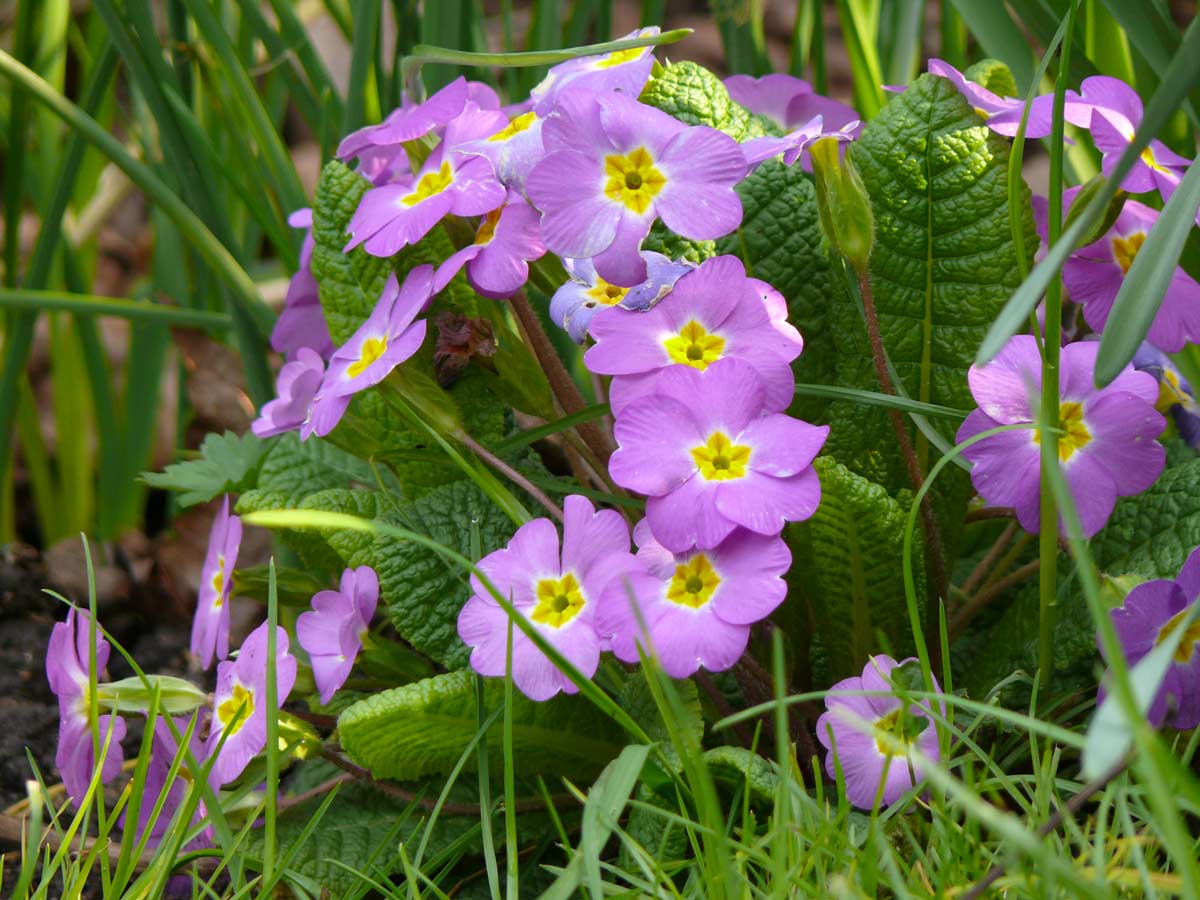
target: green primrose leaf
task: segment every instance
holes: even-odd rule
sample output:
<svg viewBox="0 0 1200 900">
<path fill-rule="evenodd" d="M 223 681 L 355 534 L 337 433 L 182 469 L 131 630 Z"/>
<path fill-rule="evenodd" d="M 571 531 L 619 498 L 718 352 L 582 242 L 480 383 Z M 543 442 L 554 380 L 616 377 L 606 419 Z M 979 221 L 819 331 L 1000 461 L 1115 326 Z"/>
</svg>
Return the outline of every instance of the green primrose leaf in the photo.
<svg viewBox="0 0 1200 900">
<path fill-rule="evenodd" d="M 659 109 L 689 125 L 704 125 L 724 132 L 739 142 L 764 134 L 761 123 L 744 108 L 733 100 L 719 77 L 699 64 L 689 61 L 668 64 L 647 83 L 639 98 L 641 102 Z"/>
<path fill-rule="evenodd" d="M 903 534 L 909 496 L 905 491 L 899 500 L 890 496 L 884 488 L 854 473 L 829 457 L 820 457 L 813 463 L 822 483 L 822 503 L 808 521 L 789 526 L 784 534 L 796 557 L 791 571 L 804 574 L 790 582 L 788 587 L 806 598 L 812 611 L 816 634 L 825 650 L 829 667 L 828 678 L 834 680 L 860 672 L 870 654 L 887 651 L 900 658 L 912 650 L 902 574 Z M 918 580 L 922 580 L 923 555 L 917 547 L 913 561 Z"/>
<path fill-rule="evenodd" d="M 180 492 L 178 503 L 183 507 L 206 502 L 221 494 L 246 490 L 255 483 L 258 469 L 268 446 L 252 434 L 238 435 L 228 431 L 223 434 L 211 433 L 206 436 L 199 449 L 200 458 L 168 465 L 162 473 L 143 472 L 140 479 L 150 486 Z"/>
<path fill-rule="evenodd" d="M 869 272 L 883 343 L 901 384 L 912 399 L 959 409 L 974 408 L 966 377 L 983 336 L 1019 280 L 1007 202 L 1008 141 L 990 132 L 948 80 L 928 74 L 916 78 L 905 92 L 892 99 L 849 151 L 870 194 L 876 227 Z M 828 417 L 833 430 L 825 451 L 893 491 L 911 485 L 886 412 L 848 403 L 834 403 Z M 862 312 L 853 298 L 838 290 L 833 304 L 832 325 L 839 383 L 847 387 L 879 389 Z M 1022 222 L 1030 259 L 1037 247 L 1031 207 L 1024 204 Z M 913 439 L 927 470 L 930 463 L 928 439 L 916 432 Z M 941 421 L 931 423 L 946 439 L 952 439 L 958 423 Z M 956 522 L 961 501 L 942 518 Z M 964 493 L 949 482 L 942 493 Z"/>
<path fill-rule="evenodd" d="M 405 780 L 450 772 L 478 728 L 473 672 L 459 671 L 433 677 L 371 696 L 349 707 L 339 718 L 339 732 L 344 749 L 356 762 L 370 769 L 375 776 Z M 621 751 L 621 738 L 614 725 L 584 698 L 564 695 L 540 704 L 517 693 L 513 703 L 514 754 L 523 775 L 569 775 L 574 778 L 597 772 Z M 494 708 L 502 702 L 504 683 L 499 679 L 487 679 L 484 692 L 486 708 Z M 495 722 L 488 737 L 492 765 L 502 765 L 501 722 Z M 468 769 L 476 765 L 474 756 L 467 763 Z"/>
</svg>

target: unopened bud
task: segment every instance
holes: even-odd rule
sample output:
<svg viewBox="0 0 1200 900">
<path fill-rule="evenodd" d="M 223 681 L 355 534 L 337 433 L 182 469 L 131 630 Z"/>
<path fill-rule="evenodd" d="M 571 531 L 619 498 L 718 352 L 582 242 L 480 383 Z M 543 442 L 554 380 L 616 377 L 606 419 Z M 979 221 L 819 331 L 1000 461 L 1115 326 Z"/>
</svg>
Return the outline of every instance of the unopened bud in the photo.
<svg viewBox="0 0 1200 900">
<path fill-rule="evenodd" d="M 187 714 L 209 702 L 207 693 L 190 682 L 180 678 L 162 675 L 148 675 L 144 678 L 135 676 L 114 682 L 98 684 L 96 693 L 97 703 L 104 711 L 128 714 L 149 713 L 156 688 L 159 694 L 158 709 L 161 714 L 174 716 Z"/>
<path fill-rule="evenodd" d="M 873 243 L 874 220 L 869 196 L 862 180 L 849 155 L 839 160 L 839 141 L 831 138 L 822 138 L 808 148 L 812 159 L 819 215 L 822 228 L 830 245 L 856 269 L 865 269 Z"/>
</svg>

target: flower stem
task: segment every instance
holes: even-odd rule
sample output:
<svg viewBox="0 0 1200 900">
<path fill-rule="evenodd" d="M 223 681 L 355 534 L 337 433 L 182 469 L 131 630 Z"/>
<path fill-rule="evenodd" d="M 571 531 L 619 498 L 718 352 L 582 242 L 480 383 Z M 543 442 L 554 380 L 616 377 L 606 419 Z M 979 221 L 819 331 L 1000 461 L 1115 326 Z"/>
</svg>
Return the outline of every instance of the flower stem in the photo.
<svg viewBox="0 0 1200 900">
<path fill-rule="evenodd" d="M 866 268 L 857 269 L 858 284 L 863 304 L 869 341 L 877 376 L 883 393 L 895 396 L 896 391 L 888 369 L 872 289 Z M 949 584 L 940 532 L 927 494 L 921 501 L 920 510 L 926 546 L 926 561 L 933 576 L 935 589 L 939 597 L 948 600 Z M 924 480 L 924 475 L 902 415 L 898 410 L 889 409 L 888 414 L 914 490 L 919 491 Z M 933 640 L 928 643 L 936 653 L 939 641 Z"/>
<path fill-rule="evenodd" d="M 1040 522 L 1039 535 L 1039 696 L 1043 701 L 1048 696 L 1053 662 L 1053 634 L 1056 611 L 1059 512 L 1055 493 L 1048 488 L 1050 472 L 1059 466 L 1059 407 L 1062 316 L 1062 275 L 1051 280 L 1046 291 L 1041 400 L 1038 412 L 1041 458 Z M 1047 245 L 1052 248 L 1061 236 L 1064 138 L 1064 104 L 1077 2 L 1072 2 L 1069 7 L 1067 25 L 1062 46 L 1053 102 L 1049 181 Z"/>
<path fill-rule="evenodd" d="M 520 291 L 510 301 L 522 331 L 527 339 L 534 354 L 546 374 L 554 395 L 566 414 L 575 414 L 586 408 L 587 404 L 542 327 L 540 321 L 524 293 Z M 592 421 L 575 427 L 594 455 L 602 462 L 606 462 L 613 449 L 609 440 L 602 430 Z"/>
<path fill-rule="evenodd" d="M 514 483 L 542 505 L 556 521 L 561 523 L 563 519 L 563 510 L 542 491 L 521 474 L 465 432 L 460 432 L 456 437 L 465 447 Z"/>
</svg>

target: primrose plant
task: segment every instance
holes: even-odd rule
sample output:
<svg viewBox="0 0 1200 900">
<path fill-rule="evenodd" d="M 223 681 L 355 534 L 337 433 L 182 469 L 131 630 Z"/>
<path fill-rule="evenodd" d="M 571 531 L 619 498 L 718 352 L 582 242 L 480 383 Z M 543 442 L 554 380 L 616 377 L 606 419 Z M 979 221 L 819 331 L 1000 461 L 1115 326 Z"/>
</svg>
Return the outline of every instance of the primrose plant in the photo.
<svg viewBox="0 0 1200 900">
<path fill-rule="evenodd" d="M 771 698 L 778 685 L 829 692 L 824 715 L 795 719 L 790 736 L 861 809 L 920 801 L 927 773 L 953 764 L 946 675 L 968 696 L 1027 707 L 1039 623 L 1025 609 L 1035 552 L 1018 532 L 1038 533 L 1053 474 L 1060 477 L 1101 572 L 1141 582 L 1111 614 L 1129 666 L 1184 628 L 1170 671 L 1148 711 L 1152 723 L 1192 728 L 1200 705 L 1195 556 L 1182 536 L 1142 553 L 1137 533 L 1169 495 L 1183 519 L 1200 511 L 1194 396 L 1170 354 L 1200 336 L 1197 282 L 1180 267 L 1135 364 L 1097 387 L 1097 337 L 1158 213 L 1149 205 L 1119 198 L 1105 227 L 1073 251 L 1062 278 L 1083 319 L 1057 361 L 1057 422 L 1040 427 L 1048 349 L 1060 339 L 1037 319 L 987 363 L 971 363 L 1038 246 L 1037 221 L 1051 214 L 1022 184 L 1005 189 L 1013 135 L 1050 136 L 1066 122 L 1091 136 L 1108 173 L 1142 118 L 1136 94 L 1111 78 L 1092 78 L 1067 96 L 1056 124 L 1051 95 L 1018 100 L 1005 67 L 989 62 L 963 72 L 937 59 L 869 121 L 792 76 L 718 78 L 695 63 L 660 64 L 646 45 L 557 65 L 531 95 L 504 107 L 492 88 L 460 78 L 344 138 L 294 225 L 305 230 L 302 254 L 271 342 L 282 358 L 277 393 L 237 445 L 251 463 L 209 492 L 221 499 L 202 576 L 191 649 L 198 673 L 216 667 L 214 692 L 195 717 L 193 749 L 219 804 L 262 781 L 264 754 L 303 768 L 332 761 L 357 778 L 410 782 L 411 796 L 437 795 L 487 715 L 505 709 L 508 758 L 524 791 L 535 777 L 589 778 L 618 753 L 631 724 L 651 732 L 640 664 L 672 677 L 707 752 L 755 754 L 728 729 L 704 731 L 703 722 Z M 77 802 L 97 766 L 87 734 L 107 737 L 101 781 L 118 779 L 126 705 L 84 703 L 108 647 L 89 654 L 82 612 L 57 627 L 47 669 L 64 711 L 59 768 Z M 1040 676 L 1054 697 L 1096 688 L 1099 658 L 1079 581 L 1059 581 L 1054 667 Z M 280 625 L 273 640 L 265 623 L 234 647 L 229 606 L 267 597 L 262 571 L 237 567 L 240 536 L 253 524 L 273 528 L 289 555 L 272 583 Z M 1120 185 L 1126 191 L 1170 197 L 1187 162 L 1156 142 Z M 183 736 L 164 734 L 153 752 L 176 753 Z M 1045 442 L 1057 446 L 1057 474 L 1045 470 Z M 506 679 L 523 695 L 504 703 Z"/>
</svg>

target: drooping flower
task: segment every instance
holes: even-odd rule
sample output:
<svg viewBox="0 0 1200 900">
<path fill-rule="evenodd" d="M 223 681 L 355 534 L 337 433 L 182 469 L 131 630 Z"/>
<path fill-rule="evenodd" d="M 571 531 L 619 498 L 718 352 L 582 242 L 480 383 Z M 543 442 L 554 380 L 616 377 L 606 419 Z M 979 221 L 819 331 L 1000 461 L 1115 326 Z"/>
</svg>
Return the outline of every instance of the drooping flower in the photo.
<svg viewBox="0 0 1200 900">
<path fill-rule="evenodd" d="M 264 438 L 300 429 L 309 417 L 311 405 L 324 376 L 325 363 L 317 352 L 307 347 L 301 347 L 296 352 L 295 357 L 281 368 L 276 384 L 277 397 L 263 406 L 257 419 L 252 422 L 251 429 L 256 436 Z"/>
<path fill-rule="evenodd" d="M 83 799 L 95 772 L 94 739 L 98 736 L 101 748 L 108 737 L 109 745 L 103 760 L 101 782 L 110 781 L 120 773 L 124 758 L 121 742 L 126 732 L 125 721 L 118 716 L 102 715 L 92 722 L 89 695 L 90 618 L 87 611 L 71 607 L 65 621 L 54 625 L 46 654 L 46 674 L 51 690 L 58 698 L 60 718 L 57 750 L 55 761 L 69 797 L 77 804 Z M 110 646 L 97 629 L 95 656 L 97 675 L 105 669 L 110 653 Z"/>
<path fill-rule="evenodd" d="M 929 715 L 933 710 L 929 700 L 907 705 L 896 695 L 890 679 L 897 666 L 916 661 L 912 658 L 899 663 L 887 655 L 870 657 L 860 677 L 850 677 L 835 684 L 826 699 L 826 711 L 817 720 L 817 737 L 827 750 L 826 771 L 834 779 L 839 765 L 845 781 L 847 799 L 859 809 L 872 810 L 882 783 L 881 806 L 891 805 L 923 778 L 922 765 L 908 750 L 914 746 L 924 758 L 936 763 L 940 758 L 937 731 Z M 850 691 L 888 692 L 891 696 L 839 696 L 838 692 Z M 889 736 L 905 747 L 902 754 L 882 736 Z M 937 712 L 944 712 L 939 702 Z M 935 679 L 935 690 L 941 691 Z"/>
<path fill-rule="evenodd" d="M 178 745 L 165 719 L 160 718 L 156 723 L 142 796 L 133 830 L 136 840 L 142 840 L 153 811 L 160 797 L 164 797 L 162 806 L 149 831 L 147 846 L 156 848 L 167 833 L 176 812 L 183 804 L 192 783 L 192 777 L 185 761 L 181 763 L 175 777 L 168 782 L 171 767 L 178 753 Z M 189 748 L 198 763 L 203 763 L 205 756 L 201 730 L 198 724 L 191 732 Z M 183 846 L 185 851 L 198 850 L 212 843 L 211 825 Z M 194 813 L 189 829 L 197 825 L 207 812 L 201 800 Z M 181 736 L 187 732 L 188 719 L 176 718 L 173 723 Z M 128 830 L 128 808 L 122 814 L 122 830 Z M 175 827 L 184 827 L 182 822 Z"/>
<path fill-rule="evenodd" d="M 1083 306 L 1085 322 L 1096 332 L 1103 331 L 1119 290 L 1134 260 L 1143 247 L 1147 236 L 1158 217 L 1158 212 L 1136 201 L 1126 200 L 1111 229 L 1097 241 L 1076 251 L 1064 265 L 1062 277 L 1071 299 Z M 1151 344 L 1167 352 L 1178 352 L 1186 343 L 1200 340 L 1200 285 L 1181 267 L 1177 266 L 1147 336 Z M 1072 188 L 1064 193 L 1064 208 L 1068 208 L 1080 189 Z"/>
<path fill-rule="evenodd" d="M 1059 460 L 1086 537 L 1096 534 L 1109 518 L 1117 497 L 1134 495 L 1149 488 L 1165 465 L 1165 452 L 1156 439 L 1166 422 L 1154 409 L 1159 389 L 1151 376 L 1128 367 L 1107 388 L 1094 387 L 1094 371 L 1098 342 L 1069 343 L 1061 353 L 1059 420 Z M 997 426 L 1035 422 L 1041 387 L 1041 358 L 1032 335 L 1016 335 L 986 367 L 972 366 L 967 379 L 979 408 L 969 415 L 957 433 L 958 443 Z M 982 440 L 962 452 L 973 465 L 971 478 L 976 489 L 990 505 L 1014 507 L 1021 526 L 1034 534 L 1039 530 L 1041 475 L 1039 430 L 1032 428 L 1002 432 Z"/>
<path fill-rule="evenodd" d="M 966 78 L 962 72 L 943 60 L 932 58 L 928 64 L 927 72 L 948 79 L 953 84 L 992 131 L 1007 137 L 1015 136 L 1025 108 L 1024 100 L 1013 97 L 1001 97 L 979 84 Z M 1052 123 L 1053 94 L 1035 96 L 1031 103 L 1025 134 L 1027 138 L 1041 138 L 1050 134 Z M 1068 90 L 1066 103 L 1073 104 L 1079 99 L 1074 93 Z"/>
<path fill-rule="evenodd" d="M 373 188 L 363 195 L 347 229 L 352 236 L 345 251 L 362 244 L 369 254 L 389 258 L 405 246 L 418 242 L 446 215 L 475 216 L 487 213 L 504 203 L 505 191 L 487 158 L 452 152 L 459 144 L 495 133 L 505 127 L 507 119 L 499 110 L 483 110 L 468 101 L 462 113 L 448 123 L 442 144 L 432 152 L 415 176 Z"/>
<path fill-rule="evenodd" d="M 376 572 L 368 565 L 356 569 L 348 568 L 343 571 L 339 591 L 327 590 L 319 592 L 312 598 L 312 610 L 299 615 L 296 625 L 297 640 L 310 657 L 313 673 L 322 703 L 328 704 L 336 691 L 344 684 L 363 645 L 364 635 L 369 629 L 379 599 L 379 582 Z"/>
<path fill-rule="evenodd" d="M 585 353 L 585 363 L 591 372 L 614 376 L 609 393 L 613 413 L 618 416 L 632 401 L 653 393 L 662 372 L 680 364 L 702 371 L 720 359 L 739 358 L 754 368 L 765 387 L 765 411 L 781 412 L 789 406 L 794 396 L 794 379 L 790 364 L 801 352 L 803 343 L 799 333 L 785 322 L 774 321 L 756 282 L 746 277 L 744 264 L 734 255 L 710 258 L 677 281 L 673 289 L 649 311 L 642 313 L 621 309 L 604 310 L 592 320 L 590 332 L 597 343 Z"/>
<path fill-rule="evenodd" d="M 825 125 L 822 116 L 817 115 L 799 128 L 782 137 L 765 136 L 751 139 L 741 145 L 748 166 L 754 168 L 767 160 L 782 154 L 784 165 L 793 165 L 810 145 L 821 138 L 826 137 L 842 143 L 854 140 L 861 129 L 857 120 L 835 129 Z M 806 159 L 806 170 L 811 170 L 811 163 Z"/>
<path fill-rule="evenodd" d="M 1167 639 L 1173 630 L 1181 624 L 1190 608 L 1200 595 L 1200 548 L 1192 550 L 1175 580 L 1159 579 L 1144 582 L 1131 589 L 1122 606 L 1111 611 L 1112 619 L 1128 664 L 1134 666 L 1153 649 Z M 1194 620 L 1184 633 L 1161 685 L 1147 713 L 1148 720 L 1156 726 L 1167 725 L 1179 730 L 1189 730 L 1200 725 L 1200 620 Z M 1102 701 L 1106 690 L 1102 684 L 1100 695 Z"/>
<path fill-rule="evenodd" d="M 1095 146 L 1103 154 L 1102 171 L 1105 176 L 1111 176 L 1121 155 L 1132 141 L 1143 116 L 1142 100 L 1135 90 L 1119 79 L 1107 76 L 1093 76 L 1083 80 L 1078 104 L 1068 104 L 1065 114 L 1067 120 L 1090 131 Z M 1164 201 L 1170 198 L 1191 161 L 1173 152 L 1156 138 L 1150 142 L 1121 183 L 1121 188 L 1132 193 L 1141 193 L 1157 189 Z"/>
<path fill-rule="evenodd" d="M 310 348 L 326 359 L 334 348 L 320 303 L 318 285 L 311 271 L 311 261 L 314 245 L 312 233 L 312 209 L 304 208 L 293 213 L 287 220 L 292 227 L 306 229 L 299 260 L 299 268 L 289 283 L 284 306 L 273 328 L 270 339 L 272 348 L 278 352 L 293 355 L 303 348 Z"/>
<path fill-rule="evenodd" d="M 230 514 L 229 498 L 226 494 L 221 509 L 214 518 L 205 560 L 201 572 L 201 579 L 189 650 L 206 670 L 211 664 L 215 655 L 221 661 L 228 656 L 230 621 L 229 605 L 235 568 L 242 535 L 242 524 L 240 518 Z"/>
<path fill-rule="evenodd" d="M 538 215 L 516 192 L 510 191 L 506 204 L 486 214 L 480 224 L 474 242 L 454 253 L 439 266 L 434 277 L 434 293 L 439 292 L 465 266 L 468 281 L 479 294 L 495 299 L 511 297 L 527 282 L 529 273 L 528 262 L 539 258 L 547 251 L 541 240 Z"/>
<path fill-rule="evenodd" d="M 784 540 L 737 529 L 712 549 L 673 554 L 654 539 L 645 518 L 633 529 L 641 568 L 610 582 L 603 595 L 595 623 L 600 636 L 610 638 L 614 655 L 627 662 L 638 662 L 638 647 L 652 643 L 665 672 L 675 678 L 687 678 L 702 667 L 710 671 L 723 671 L 733 666 L 746 650 L 752 624 L 766 617 L 783 601 L 787 589 L 782 577 L 792 559 Z"/>
<path fill-rule="evenodd" d="M 535 112 L 540 116 L 548 115 L 566 90 L 598 92 L 620 92 L 631 98 L 638 97 L 649 78 L 654 62 L 652 45 L 595 56 L 579 57 L 556 65 L 550 69 L 546 76 L 531 92 Z M 622 37 L 623 39 L 659 35 L 660 27 L 652 26 L 636 30 Z"/>
<path fill-rule="evenodd" d="M 703 370 L 685 365 L 670 366 L 659 375 L 653 393 L 629 403 L 616 418 L 614 433 L 619 447 L 610 459 L 610 473 L 617 484 L 648 496 L 645 514 L 654 537 L 671 552 L 713 548 L 740 526 L 759 534 L 776 535 L 786 522 L 807 519 L 820 503 L 821 487 L 811 464 L 830 431 L 778 413 L 763 415 L 767 389 L 754 367 L 740 358 L 719 359 Z"/>
<path fill-rule="evenodd" d="M 787 74 L 770 74 L 757 78 L 746 75 L 731 75 L 723 81 L 733 100 L 753 113 L 766 117 L 784 131 L 792 131 L 820 115 L 826 127 L 832 131 L 847 130 L 856 138 L 862 127 L 858 113 L 851 107 L 836 100 L 816 93 L 808 82 Z"/>
<path fill-rule="evenodd" d="M 572 494 L 565 499 L 561 550 L 558 535 L 549 519 L 537 519 L 520 527 L 505 548 L 487 555 L 477 564 L 494 587 L 552 645 L 588 678 L 595 673 L 603 646 L 594 626 L 597 607 L 609 580 L 620 577 L 637 564 L 629 548 L 629 531 L 622 517 L 613 510 L 595 511 L 589 500 Z M 481 675 L 497 677 L 505 675 L 508 615 L 478 578 L 472 575 L 473 595 L 459 613 L 458 634 L 472 648 L 471 665 Z M 515 685 L 529 698 L 542 702 L 560 692 L 575 693 L 578 689 L 528 637 L 513 624 L 512 674 Z"/>
<path fill-rule="evenodd" d="M 406 161 L 402 145 L 406 142 L 416 140 L 445 125 L 462 113 L 470 101 L 481 109 L 492 110 L 499 108 L 499 99 L 489 86 L 459 77 L 423 102 L 415 104 L 406 97 L 401 106 L 388 115 L 382 123 L 361 128 L 344 138 L 337 149 L 337 156 L 344 161 L 359 158 L 359 173 L 376 184 L 382 183 L 378 179 L 387 180 L 393 160 Z"/>
<path fill-rule="evenodd" d="M 310 418 L 301 431 L 302 438 L 313 432 L 324 437 L 335 426 L 352 395 L 380 382 L 398 365 L 416 353 L 425 338 L 426 322 L 417 318 L 434 294 L 433 266 L 423 265 L 412 269 L 401 287 L 394 274 L 389 277 L 374 310 L 348 341 L 334 353 L 317 395 L 312 404 Z"/>
<path fill-rule="evenodd" d="M 276 715 L 277 709 L 267 709 L 267 623 L 263 623 L 245 639 L 235 660 L 226 660 L 218 665 L 211 728 L 205 750 L 206 757 L 217 756 L 211 771 L 211 781 L 216 788 L 238 778 L 250 762 L 266 745 L 268 715 Z M 286 629 L 277 626 L 275 666 L 276 678 L 276 701 L 280 706 L 286 700 L 295 682 L 297 667 L 296 659 L 290 654 Z"/>
<path fill-rule="evenodd" d="M 622 95 L 567 91 L 544 124 L 542 135 L 547 154 L 534 168 L 526 182 L 527 196 L 543 214 L 542 235 L 548 250 L 573 259 L 591 258 L 599 274 L 612 284 L 632 288 L 647 279 L 646 263 L 637 251 L 656 217 L 674 232 L 691 239 L 715 239 L 735 229 L 742 219 L 741 202 L 733 187 L 747 173 L 744 155 L 734 140 L 712 128 L 685 125 L 665 113 Z"/>
<path fill-rule="evenodd" d="M 1133 368 L 1151 375 L 1159 382 L 1159 393 L 1156 408 L 1161 414 L 1170 416 L 1180 437 L 1193 449 L 1200 449 L 1200 407 L 1190 384 L 1167 355 L 1144 341 L 1132 361 Z"/>
<path fill-rule="evenodd" d="M 651 251 L 640 251 L 646 264 L 647 278 L 642 284 L 629 288 L 610 284 L 597 273 L 591 260 L 564 259 L 563 264 L 570 278 L 554 294 L 549 309 L 551 322 L 565 329 L 574 341 L 583 343 L 595 314 L 607 308 L 617 307 L 627 310 L 645 311 L 651 308 L 669 293 L 678 279 L 693 269 L 694 265 L 684 260 L 673 261 L 662 254 Z"/>
</svg>

